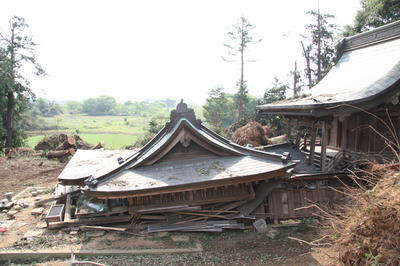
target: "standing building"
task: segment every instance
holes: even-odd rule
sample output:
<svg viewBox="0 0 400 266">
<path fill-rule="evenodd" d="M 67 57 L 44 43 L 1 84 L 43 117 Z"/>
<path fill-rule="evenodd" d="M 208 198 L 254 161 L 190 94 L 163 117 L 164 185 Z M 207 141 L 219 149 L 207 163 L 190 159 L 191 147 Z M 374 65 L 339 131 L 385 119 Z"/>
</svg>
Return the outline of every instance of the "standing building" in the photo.
<svg viewBox="0 0 400 266">
<path fill-rule="evenodd" d="M 400 89 L 400 21 L 399 21 L 344 39 L 338 47 L 336 61 L 334 65 L 324 78 L 310 90 L 310 94 L 269 104 L 258 106 L 259 112 L 266 115 L 282 115 L 288 123 L 288 136 L 293 142 L 305 155 L 301 157 L 304 167 L 298 166 L 299 172 L 339 172 L 357 160 L 371 158 L 384 160 L 393 158 L 399 149 L 400 123 L 400 107 L 399 103 Z M 288 146 L 277 145 L 266 150 L 271 151 L 286 150 Z"/>
</svg>

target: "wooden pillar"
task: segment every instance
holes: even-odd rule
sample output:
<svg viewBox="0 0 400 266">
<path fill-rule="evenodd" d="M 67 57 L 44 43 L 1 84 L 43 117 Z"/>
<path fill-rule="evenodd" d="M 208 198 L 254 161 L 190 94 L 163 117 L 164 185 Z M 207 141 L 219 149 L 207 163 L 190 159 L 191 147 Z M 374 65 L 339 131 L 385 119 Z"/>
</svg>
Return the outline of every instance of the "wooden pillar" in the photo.
<svg viewBox="0 0 400 266">
<path fill-rule="evenodd" d="M 297 129 L 296 135 L 296 139 L 295 142 L 296 146 L 299 146 L 300 145 L 301 135 L 301 128 L 299 124 L 299 121 L 297 121 L 296 129 Z"/>
<path fill-rule="evenodd" d="M 308 165 L 312 165 L 314 161 L 315 150 L 316 136 L 317 130 L 315 121 L 313 121 L 311 125 L 311 131 L 310 150 Z"/>
<path fill-rule="evenodd" d="M 325 121 L 323 121 L 322 126 L 322 131 L 321 148 L 321 161 L 320 163 L 322 172 L 325 172 L 326 168 L 326 153 L 328 137 L 327 134 L 328 130 L 327 129 L 327 122 Z"/>
<path fill-rule="evenodd" d="M 286 135 L 287 140 L 290 140 L 291 138 L 291 121 L 289 118 L 287 121 L 287 137 Z"/>
<path fill-rule="evenodd" d="M 308 138 L 307 134 L 304 134 L 304 150 L 307 150 L 307 136 Z"/>
<path fill-rule="evenodd" d="M 345 151 L 347 148 L 347 143 L 348 135 L 347 137 L 348 125 L 348 119 L 346 118 L 347 119 L 343 120 L 342 124 L 341 141 L 341 145 L 340 147 L 341 151 Z"/>
<path fill-rule="evenodd" d="M 64 217 L 64 222 L 68 222 L 71 221 L 71 196 L 69 193 L 66 198 L 65 210 Z"/>
</svg>

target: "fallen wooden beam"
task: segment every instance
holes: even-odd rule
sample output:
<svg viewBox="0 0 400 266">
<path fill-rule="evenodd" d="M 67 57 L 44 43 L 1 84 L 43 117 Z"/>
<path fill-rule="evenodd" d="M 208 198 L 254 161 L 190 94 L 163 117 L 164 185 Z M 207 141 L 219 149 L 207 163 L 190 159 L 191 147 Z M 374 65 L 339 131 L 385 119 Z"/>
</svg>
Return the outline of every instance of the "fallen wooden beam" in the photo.
<svg viewBox="0 0 400 266">
<path fill-rule="evenodd" d="M 200 243 L 196 243 L 194 248 L 153 249 L 142 249 L 126 250 L 122 249 L 98 250 L 68 250 L 64 249 L 54 250 L 45 249 L 41 250 L 9 250 L 0 252 L 0 258 L 3 260 L 12 260 L 12 261 L 29 259 L 34 258 L 70 258 L 72 251 L 75 256 L 119 256 L 124 255 L 128 256 L 133 255 L 169 254 L 192 253 L 202 252 L 203 249 Z"/>
<path fill-rule="evenodd" d="M 54 196 L 38 201 L 34 203 L 35 207 L 44 205 L 46 203 L 54 201 L 62 200 L 66 198 L 68 194 L 72 196 L 73 195 L 78 194 L 82 191 L 80 189 L 72 192 L 67 193 L 67 194 L 63 194 L 58 196 Z"/>
<path fill-rule="evenodd" d="M 245 216 L 247 216 L 254 211 L 273 190 L 279 187 L 280 183 L 277 181 L 269 181 L 265 182 L 265 181 L 259 185 L 258 186 L 256 190 L 256 195 L 255 199 L 249 201 L 239 208 L 241 214 Z"/>
<path fill-rule="evenodd" d="M 90 225 L 100 225 L 105 224 L 120 223 L 129 222 L 132 218 L 132 216 L 128 215 L 125 215 L 121 216 L 99 217 L 88 219 L 72 219 L 68 221 L 59 222 L 55 222 L 49 223 L 48 228 L 49 229 L 55 229 L 69 226 Z"/>
<path fill-rule="evenodd" d="M 125 231 L 128 229 L 126 228 L 111 227 L 97 226 L 93 226 L 83 225 L 79 227 L 80 229 L 85 230 L 96 230 L 113 231 Z"/>
</svg>

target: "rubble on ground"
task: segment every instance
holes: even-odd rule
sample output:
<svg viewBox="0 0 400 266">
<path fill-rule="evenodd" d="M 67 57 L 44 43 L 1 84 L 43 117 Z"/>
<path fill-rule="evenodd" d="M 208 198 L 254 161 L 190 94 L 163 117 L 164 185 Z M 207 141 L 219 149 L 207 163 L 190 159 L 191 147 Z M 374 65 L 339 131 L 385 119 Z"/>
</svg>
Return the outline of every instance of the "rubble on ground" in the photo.
<svg viewBox="0 0 400 266">
<path fill-rule="evenodd" d="M 96 145 L 89 144 L 83 140 L 77 135 L 69 135 L 62 133 L 58 134 L 55 134 L 44 137 L 35 147 L 35 151 L 42 151 L 40 155 L 44 156 L 50 159 L 55 158 L 63 159 L 74 154 L 77 149 L 83 149 L 87 150 L 94 149 L 104 148 L 105 146 L 104 142 L 100 142 Z M 27 153 L 26 148 L 23 152 Z"/>
</svg>

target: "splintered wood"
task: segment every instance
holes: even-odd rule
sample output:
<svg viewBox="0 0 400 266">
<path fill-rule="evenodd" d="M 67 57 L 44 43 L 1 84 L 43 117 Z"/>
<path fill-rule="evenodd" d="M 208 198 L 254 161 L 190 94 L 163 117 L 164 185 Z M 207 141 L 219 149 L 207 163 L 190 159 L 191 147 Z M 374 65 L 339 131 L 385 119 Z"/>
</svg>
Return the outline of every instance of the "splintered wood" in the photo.
<svg viewBox="0 0 400 266">
<path fill-rule="evenodd" d="M 246 225 L 250 225 L 257 219 L 267 219 L 276 222 L 280 219 L 290 219 L 310 216 L 312 211 L 295 209 L 302 206 L 307 206 L 310 201 L 319 203 L 339 198 L 338 193 L 329 193 L 327 187 L 321 187 L 313 182 L 314 186 L 306 185 L 308 181 L 300 182 L 290 182 L 284 183 L 272 180 L 220 187 L 209 189 L 179 192 L 149 196 L 132 197 L 125 199 L 93 199 L 81 198 L 83 194 L 71 193 L 64 197 L 60 197 L 56 199 L 65 199 L 65 213 L 63 221 L 49 221 L 48 228 L 73 227 L 79 227 L 83 230 L 93 229 L 113 231 L 112 227 L 105 227 L 101 225 L 130 223 L 122 228 L 127 228 L 127 232 L 134 230 L 144 230 L 148 233 L 177 231 L 188 232 L 220 232 L 226 229 L 244 229 Z M 126 231 L 117 227 L 114 231 Z M 100 225 L 94 228 L 93 225 Z"/>
</svg>

